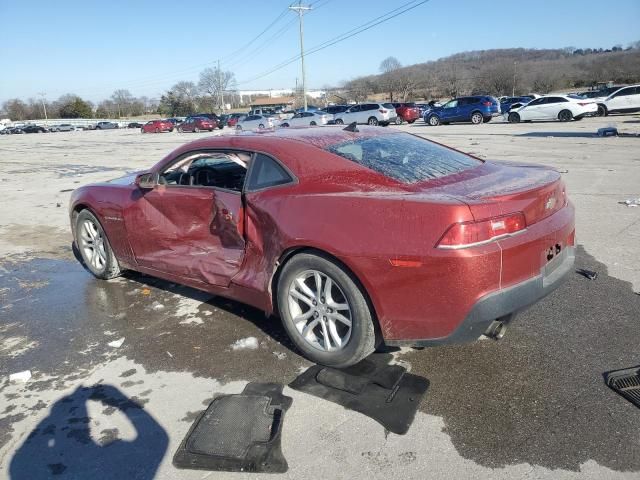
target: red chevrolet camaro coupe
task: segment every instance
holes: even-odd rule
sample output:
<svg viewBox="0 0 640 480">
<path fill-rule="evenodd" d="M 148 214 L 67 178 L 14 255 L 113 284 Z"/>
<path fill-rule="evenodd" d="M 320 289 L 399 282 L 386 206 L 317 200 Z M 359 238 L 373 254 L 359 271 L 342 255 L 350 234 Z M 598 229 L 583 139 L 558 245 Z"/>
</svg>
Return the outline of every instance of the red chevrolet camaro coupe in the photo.
<svg viewBox="0 0 640 480">
<path fill-rule="evenodd" d="M 111 279 L 127 268 L 244 302 L 279 316 L 295 345 L 309 358 L 321 364 L 341 367 L 353 364 L 371 353 L 378 344 L 426 346 L 471 341 L 485 334 L 499 337 L 515 313 L 553 291 L 572 268 L 574 260 L 574 210 L 558 172 L 546 168 L 484 161 L 414 135 L 375 127 L 333 127 L 293 129 L 205 138 L 180 147 L 145 172 L 74 190 L 70 206 L 71 224 L 76 244 L 87 268 L 100 279 Z"/>
</svg>

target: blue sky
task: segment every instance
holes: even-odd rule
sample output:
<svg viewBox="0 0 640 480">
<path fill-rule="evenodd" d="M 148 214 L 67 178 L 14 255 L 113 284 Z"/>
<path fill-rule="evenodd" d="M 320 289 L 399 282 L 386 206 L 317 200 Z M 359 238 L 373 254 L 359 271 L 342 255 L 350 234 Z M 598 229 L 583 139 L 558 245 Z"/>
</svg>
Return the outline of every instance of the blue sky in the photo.
<svg viewBox="0 0 640 480">
<path fill-rule="evenodd" d="M 300 74 L 299 61 L 251 83 L 247 81 L 299 53 L 297 21 L 293 12 L 284 12 L 290 1 L 282 0 L 206 1 L 188 2 L 180 0 L 63 0 L 0 0 L 0 102 L 13 97 L 27 98 L 45 91 L 49 100 L 72 91 L 94 102 L 107 97 L 117 88 L 128 88 L 133 95 L 156 97 L 178 80 L 197 80 L 199 71 L 222 58 L 222 68 L 232 70 L 242 89 L 292 88 Z M 461 51 L 510 47 L 552 48 L 568 46 L 609 48 L 616 44 L 625 45 L 640 38 L 640 0 L 616 0 L 612 13 L 598 0 L 545 0 L 527 1 L 505 0 L 431 0 L 425 4 L 357 36 L 307 57 L 307 83 L 309 88 L 320 88 L 364 74 L 377 72 L 381 60 L 393 54 L 404 64 L 427 61 Z M 310 48 L 404 4 L 408 0 L 307 0 L 317 7 L 305 16 L 305 47 Z M 281 14 L 285 13 L 270 30 L 243 51 L 234 54 Z"/>
</svg>

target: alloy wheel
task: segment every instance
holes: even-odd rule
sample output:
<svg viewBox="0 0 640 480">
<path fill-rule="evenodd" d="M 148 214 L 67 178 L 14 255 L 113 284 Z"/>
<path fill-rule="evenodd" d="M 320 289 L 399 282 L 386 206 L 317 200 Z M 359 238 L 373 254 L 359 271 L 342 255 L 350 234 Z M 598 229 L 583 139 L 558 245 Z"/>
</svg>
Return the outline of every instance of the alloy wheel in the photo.
<svg viewBox="0 0 640 480">
<path fill-rule="evenodd" d="M 80 247 L 84 260 L 91 265 L 98 271 L 102 271 L 106 268 L 107 260 L 107 255 L 105 249 L 105 241 L 100 228 L 92 221 L 88 219 L 81 224 L 80 235 L 79 234 L 80 243 Z"/>
<path fill-rule="evenodd" d="M 347 344 L 351 336 L 352 326 L 352 311 L 346 296 L 336 281 L 326 274 L 317 270 L 306 270 L 296 276 L 289 288 L 288 295 L 289 309 L 293 323 L 298 333 L 306 343 L 321 351 L 335 351 L 343 349 Z"/>
</svg>

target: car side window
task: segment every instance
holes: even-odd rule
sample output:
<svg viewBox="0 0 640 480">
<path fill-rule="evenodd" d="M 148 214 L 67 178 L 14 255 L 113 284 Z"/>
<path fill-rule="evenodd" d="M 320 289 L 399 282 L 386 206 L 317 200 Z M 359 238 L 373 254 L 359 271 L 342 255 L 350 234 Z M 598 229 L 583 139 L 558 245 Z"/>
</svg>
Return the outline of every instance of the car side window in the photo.
<svg viewBox="0 0 640 480">
<path fill-rule="evenodd" d="M 540 105 L 545 102 L 543 101 L 546 99 L 542 98 L 538 98 L 528 103 L 528 106 L 533 106 Z"/>
<path fill-rule="evenodd" d="M 257 154 L 252 167 L 250 177 L 247 184 L 248 190 L 255 190 L 289 183 L 293 181 L 292 177 L 289 174 L 275 159 L 263 154 Z"/>
<path fill-rule="evenodd" d="M 625 96 L 632 95 L 634 92 L 634 88 L 626 88 L 619 91 L 615 96 L 614 94 L 614 98 L 620 96 Z"/>
<path fill-rule="evenodd" d="M 159 175 L 159 184 L 171 187 L 210 187 L 241 192 L 244 184 L 248 166 L 251 160 L 251 154 L 243 152 L 210 152 L 203 151 L 188 153 L 172 164 Z"/>
<path fill-rule="evenodd" d="M 458 106 L 458 100 L 453 100 L 449 102 L 447 102 L 444 106 L 444 108 L 448 109 L 449 108 L 454 108 Z"/>
</svg>

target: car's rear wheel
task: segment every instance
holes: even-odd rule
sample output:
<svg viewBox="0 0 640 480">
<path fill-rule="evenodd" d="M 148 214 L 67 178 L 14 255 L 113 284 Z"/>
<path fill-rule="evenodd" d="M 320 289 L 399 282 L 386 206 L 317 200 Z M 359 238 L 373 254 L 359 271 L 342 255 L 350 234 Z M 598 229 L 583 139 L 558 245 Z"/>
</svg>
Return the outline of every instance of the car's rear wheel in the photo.
<svg viewBox="0 0 640 480">
<path fill-rule="evenodd" d="M 409 124 L 412 124 L 417 120 L 415 119 L 411 120 L 408 121 Z"/>
<path fill-rule="evenodd" d="M 335 124 L 339 125 L 343 125 L 344 123 L 344 122 L 341 118 L 335 120 Z"/>
<path fill-rule="evenodd" d="M 282 127 L 286 128 L 290 126 L 289 124 L 285 122 L 286 123 L 281 124 L 281 128 Z"/>
<path fill-rule="evenodd" d="M 398 116 L 397 115 L 395 122 L 396 125 L 400 125 L 404 122 L 403 121 L 402 117 Z"/>
<path fill-rule="evenodd" d="M 336 367 L 344 367 L 355 364 L 374 351 L 376 343 L 376 338 L 372 313 L 363 292 L 349 273 L 333 260 L 320 255 L 304 253 L 294 256 L 285 264 L 278 281 L 277 297 L 279 310 L 284 326 L 295 345 L 311 360 L 321 364 Z"/>
<path fill-rule="evenodd" d="M 158 128 L 156 128 L 155 131 L 155 133 L 160 133 L 160 129 Z"/>
<path fill-rule="evenodd" d="M 377 126 L 379 122 L 378 121 L 376 117 L 370 117 L 367 122 L 369 126 Z"/>
<path fill-rule="evenodd" d="M 560 111 L 558 115 L 558 119 L 563 122 L 567 122 L 572 120 L 573 119 L 573 115 L 571 111 L 566 109 L 561 111 Z"/>
<path fill-rule="evenodd" d="M 177 130 L 179 133 L 183 133 L 183 131 L 182 127 L 178 127 Z"/>
<path fill-rule="evenodd" d="M 209 132 L 212 132 L 214 130 L 212 129 L 208 129 Z"/>
<path fill-rule="evenodd" d="M 317 126 L 317 123 L 315 121 L 311 121 L 310 124 L 310 126 Z"/>
<path fill-rule="evenodd" d="M 240 131 L 242 130 L 242 126 L 240 125 L 236 125 L 236 130 Z"/>
<path fill-rule="evenodd" d="M 201 130 L 197 127 L 194 127 L 194 128 L 193 132 L 195 133 L 199 133 L 200 131 Z"/>
<path fill-rule="evenodd" d="M 110 279 L 120 275 L 120 270 L 118 262 L 111 248 L 106 235 L 99 221 L 88 209 L 84 209 L 78 215 L 76 219 L 75 236 L 76 245 L 83 260 L 84 264 L 91 273 L 98 278 L 103 279 Z"/>
<path fill-rule="evenodd" d="M 140 130 L 143 135 L 145 132 L 144 128 L 141 128 Z"/>
<path fill-rule="evenodd" d="M 428 124 L 431 126 L 436 126 L 440 125 L 440 121 L 439 117 L 435 115 L 431 115 L 428 119 Z"/>
<path fill-rule="evenodd" d="M 259 124 L 258 128 L 260 129 L 264 129 L 265 128 L 264 124 Z"/>
<path fill-rule="evenodd" d="M 510 112 L 512 113 L 509 113 L 508 118 L 509 123 L 519 123 L 521 119 L 519 114 L 514 112 Z"/>
<path fill-rule="evenodd" d="M 483 123 L 483 115 L 479 112 L 474 112 L 471 116 L 471 120 L 472 124 L 479 124 Z"/>
</svg>

